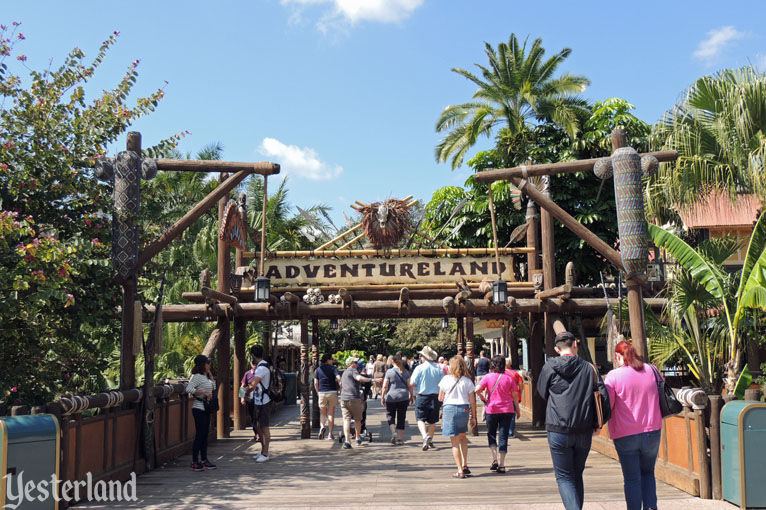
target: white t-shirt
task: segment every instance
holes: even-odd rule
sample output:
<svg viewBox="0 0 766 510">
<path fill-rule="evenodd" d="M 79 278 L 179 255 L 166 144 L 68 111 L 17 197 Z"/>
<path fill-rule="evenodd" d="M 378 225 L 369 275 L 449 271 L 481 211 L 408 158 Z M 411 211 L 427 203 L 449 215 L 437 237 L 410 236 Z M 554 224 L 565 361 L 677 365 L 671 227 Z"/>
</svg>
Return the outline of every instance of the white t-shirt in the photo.
<svg viewBox="0 0 766 510">
<path fill-rule="evenodd" d="M 443 405 L 466 405 L 470 404 L 469 395 L 475 391 L 475 385 L 470 379 L 464 376 L 456 383 L 454 376 L 450 375 L 445 375 L 439 383 L 439 388 L 445 392 Z"/>
<path fill-rule="evenodd" d="M 253 400 L 255 405 L 263 405 L 269 402 L 270 398 L 264 389 L 268 390 L 270 383 L 270 372 L 266 361 L 261 361 L 258 365 L 255 370 L 254 376 L 261 378 L 260 382 L 256 386 L 253 392 Z"/>
</svg>

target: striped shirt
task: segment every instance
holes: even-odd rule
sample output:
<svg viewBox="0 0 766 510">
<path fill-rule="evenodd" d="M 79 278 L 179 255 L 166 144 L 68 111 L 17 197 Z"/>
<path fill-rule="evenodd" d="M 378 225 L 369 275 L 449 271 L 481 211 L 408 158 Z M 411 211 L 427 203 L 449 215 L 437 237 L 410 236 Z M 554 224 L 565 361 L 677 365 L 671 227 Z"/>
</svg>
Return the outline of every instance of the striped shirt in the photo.
<svg viewBox="0 0 766 510">
<path fill-rule="evenodd" d="M 213 395 L 212 394 L 216 387 L 215 381 L 210 379 L 206 375 L 198 374 L 194 374 L 191 379 L 187 384 L 186 391 L 194 399 L 193 404 L 193 409 L 205 410 L 203 402 L 199 400 L 197 396 L 193 396 L 193 392 L 200 391 Z M 200 394 L 199 398 L 203 398 Z"/>
</svg>

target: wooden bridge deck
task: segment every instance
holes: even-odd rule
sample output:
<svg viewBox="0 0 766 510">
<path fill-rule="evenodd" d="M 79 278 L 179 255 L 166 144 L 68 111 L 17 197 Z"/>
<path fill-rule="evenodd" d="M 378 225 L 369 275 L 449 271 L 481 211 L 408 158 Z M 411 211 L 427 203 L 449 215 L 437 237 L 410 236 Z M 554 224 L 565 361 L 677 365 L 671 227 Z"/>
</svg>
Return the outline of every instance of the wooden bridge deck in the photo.
<svg viewBox="0 0 766 510">
<path fill-rule="evenodd" d="M 368 419 L 375 441 L 352 450 L 343 450 L 338 441 L 299 440 L 298 406 L 284 407 L 273 419 L 272 459 L 259 465 L 250 458 L 260 450 L 251 440 L 251 431 L 235 432 L 231 439 L 217 441 L 210 446 L 209 457 L 218 467 L 216 471 L 190 472 L 190 455 L 179 458 L 163 467 L 138 478 L 138 501 L 130 503 L 82 503 L 77 508 L 201 509 L 206 508 L 236 509 L 291 508 L 385 508 L 458 506 L 462 507 L 562 509 L 544 431 L 533 430 L 527 420 L 519 424 L 519 438 L 510 441 L 506 475 L 493 474 L 487 469 L 491 461 L 483 424 L 478 437 L 469 437 L 469 463 L 474 475 L 462 480 L 450 478 L 455 469 L 448 441 L 437 431 L 436 450 L 420 451 L 420 437 L 414 422 L 414 409 L 410 407 L 404 446 L 391 446 L 383 409 L 378 402 L 371 402 Z M 592 451 L 585 470 L 586 510 L 624 508 L 622 473 L 618 462 Z M 725 503 L 697 499 L 659 481 L 657 490 L 661 508 L 730 509 L 736 508 Z M 336 422 L 341 423 L 339 409 Z"/>
</svg>

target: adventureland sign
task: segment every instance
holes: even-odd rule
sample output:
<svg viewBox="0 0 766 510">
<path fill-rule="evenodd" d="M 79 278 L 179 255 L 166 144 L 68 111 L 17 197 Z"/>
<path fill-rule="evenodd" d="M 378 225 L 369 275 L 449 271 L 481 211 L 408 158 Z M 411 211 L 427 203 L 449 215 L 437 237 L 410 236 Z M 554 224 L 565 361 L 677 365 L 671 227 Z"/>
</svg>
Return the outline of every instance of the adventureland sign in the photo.
<svg viewBox="0 0 766 510">
<path fill-rule="evenodd" d="M 309 260 L 284 259 L 265 261 L 265 276 L 271 279 L 272 285 L 340 285 L 365 284 L 457 283 L 462 279 L 471 282 L 479 282 L 485 278 L 496 279 L 498 274 L 495 257 L 472 257 L 450 258 L 412 257 L 389 259 L 380 257 L 367 259 L 353 258 L 321 258 Z M 512 270 L 512 261 L 510 257 L 501 257 L 500 262 L 501 278 L 506 281 L 514 281 Z"/>
</svg>

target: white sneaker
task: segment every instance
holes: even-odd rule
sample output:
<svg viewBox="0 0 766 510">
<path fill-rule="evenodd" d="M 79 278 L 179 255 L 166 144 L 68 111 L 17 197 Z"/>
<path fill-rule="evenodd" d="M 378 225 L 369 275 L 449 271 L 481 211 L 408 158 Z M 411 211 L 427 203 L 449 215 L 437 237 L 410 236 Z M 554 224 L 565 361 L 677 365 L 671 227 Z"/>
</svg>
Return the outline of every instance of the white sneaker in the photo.
<svg viewBox="0 0 766 510">
<path fill-rule="evenodd" d="M 265 456 L 259 453 L 257 456 L 254 456 L 256 462 L 261 463 L 265 462 L 269 460 L 269 456 Z"/>
<path fill-rule="evenodd" d="M 334 441 L 335 439 L 334 435 L 332 433 L 328 433 L 326 437 L 325 436 L 325 440 Z"/>
</svg>

